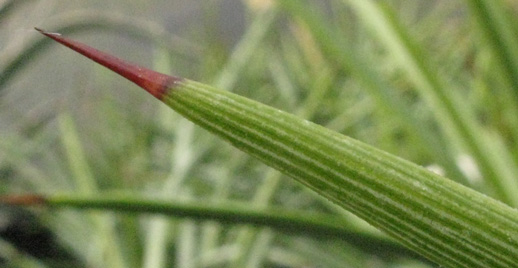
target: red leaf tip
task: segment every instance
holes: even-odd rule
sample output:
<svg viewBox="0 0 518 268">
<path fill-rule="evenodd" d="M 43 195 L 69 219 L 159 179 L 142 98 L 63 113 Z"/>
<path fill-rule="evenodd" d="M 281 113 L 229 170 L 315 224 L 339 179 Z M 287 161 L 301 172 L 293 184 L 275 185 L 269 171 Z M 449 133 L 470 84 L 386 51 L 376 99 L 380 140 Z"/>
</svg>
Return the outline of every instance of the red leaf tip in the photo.
<svg viewBox="0 0 518 268">
<path fill-rule="evenodd" d="M 44 35 L 62 44 L 83 55 L 100 64 L 124 77 L 141 87 L 161 101 L 168 90 L 176 84 L 182 81 L 182 79 L 177 77 L 167 75 L 130 63 L 84 44 L 64 37 L 61 34 L 49 32 L 35 27 L 35 29 Z"/>
</svg>

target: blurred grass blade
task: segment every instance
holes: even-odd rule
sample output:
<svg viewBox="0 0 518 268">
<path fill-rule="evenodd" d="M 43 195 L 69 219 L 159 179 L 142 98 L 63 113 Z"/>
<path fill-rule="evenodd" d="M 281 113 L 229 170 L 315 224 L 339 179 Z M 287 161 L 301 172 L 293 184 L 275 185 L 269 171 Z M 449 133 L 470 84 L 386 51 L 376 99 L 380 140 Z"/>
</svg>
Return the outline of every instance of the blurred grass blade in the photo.
<svg viewBox="0 0 518 268">
<path fill-rule="evenodd" d="M 275 21 L 277 12 L 276 8 L 271 8 L 258 13 L 256 18 L 255 18 L 245 34 L 237 45 L 229 59 L 214 82 L 214 84 L 221 88 L 231 91 L 238 79 L 239 70 L 245 66 L 253 53 L 262 42 L 269 29 Z"/>
<path fill-rule="evenodd" d="M 391 256 L 419 258 L 416 254 L 388 238 L 357 231 L 347 220 L 339 216 L 320 213 L 310 213 L 273 207 L 266 209 L 252 207 L 247 203 L 224 201 L 217 204 L 209 204 L 197 202 L 187 202 L 151 200 L 128 195 L 103 194 L 92 197 L 88 197 L 66 194 L 44 196 L 34 195 L 0 197 L 0 201 L 23 206 L 44 205 L 53 208 L 72 208 L 86 210 L 109 210 L 127 213 L 149 213 L 187 219 L 195 221 L 214 221 L 225 224 L 247 224 L 255 226 L 274 228 L 279 231 L 291 234 L 300 234 L 307 236 L 322 238 L 330 237 L 339 239 L 373 253 L 384 252 Z"/>
<path fill-rule="evenodd" d="M 244 151 L 279 170 L 394 237 L 404 245 L 445 267 L 511 267 L 515 265 L 518 252 L 518 212 L 504 204 L 429 171 L 412 163 L 340 134 L 287 113 L 226 91 L 185 79 L 164 75 L 126 62 L 88 46 L 63 37 L 59 34 L 40 31 L 44 34 L 116 72 L 140 86 L 181 114 Z"/>
<path fill-rule="evenodd" d="M 512 92 L 516 104 L 518 104 L 518 33 L 516 28 L 517 22 L 513 20 L 509 11 L 511 11 L 510 4 L 507 4 L 500 0 L 494 0 L 490 1 L 484 0 L 466 0 L 470 8 L 475 20 L 485 39 L 489 44 L 489 48 L 499 64 L 495 66 L 501 66 L 504 73 L 503 77 L 507 80 L 508 85 Z"/>
<path fill-rule="evenodd" d="M 30 2 L 30 0 L 5 0 L 7 1 L 3 1 L 0 5 L 0 24 L 2 24 L 4 19 L 8 18 L 11 13 L 19 7 Z"/>
<path fill-rule="evenodd" d="M 476 121 L 472 112 L 462 100 L 455 94 L 454 85 L 445 83 L 439 76 L 425 52 L 412 40 L 410 36 L 401 25 L 393 11 L 390 7 L 382 2 L 375 2 L 370 0 L 358 1 L 343 0 L 351 5 L 364 23 L 370 27 L 374 36 L 390 51 L 395 61 L 406 74 L 409 79 L 431 107 L 445 136 L 450 137 L 455 143 L 462 144 L 474 158 L 484 178 L 494 192 L 495 197 L 513 206 L 518 208 L 518 181 L 515 176 L 518 172 L 516 165 L 508 160 L 512 158 L 511 153 L 506 150 L 495 152 L 491 142 L 484 131 Z"/>
<path fill-rule="evenodd" d="M 58 117 L 58 123 L 61 134 L 60 136 L 62 140 L 63 146 L 69 162 L 70 170 L 72 174 L 72 177 L 75 181 L 75 187 L 80 194 L 94 194 L 97 190 L 97 184 L 91 171 L 88 162 L 85 158 L 85 155 L 83 147 L 80 141 L 76 127 L 70 114 L 64 113 Z"/>
<path fill-rule="evenodd" d="M 97 192 L 97 184 L 86 160 L 84 151 L 76 128 L 72 118 L 68 113 L 63 113 L 58 119 L 62 140 L 63 146 L 67 156 L 72 176 L 75 180 L 76 193 L 83 194 L 92 195 Z M 95 240 L 106 256 L 103 260 L 109 267 L 121 268 L 125 267 L 120 247 L 118 243 L 117 234 L 114 230 L 109 218 L 100 215 L 92 214 L 91 219 L 96 227 L 96 234 L 91 234 L 96 238 Z"/>
</svg>

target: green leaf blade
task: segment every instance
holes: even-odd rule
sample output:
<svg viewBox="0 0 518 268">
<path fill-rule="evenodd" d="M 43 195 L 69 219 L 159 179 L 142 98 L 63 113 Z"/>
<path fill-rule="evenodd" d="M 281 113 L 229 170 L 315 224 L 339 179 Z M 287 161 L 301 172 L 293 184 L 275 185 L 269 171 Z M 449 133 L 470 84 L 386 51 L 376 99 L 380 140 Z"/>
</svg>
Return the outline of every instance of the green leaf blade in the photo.
<svg viewBox="0 0 518 268">
<path fill-rule="evenodd" d="M 436 262 L 453 267 L 510 267 L 518 250 L 517 216 L 516 211 L 488 197 L 441 177 L 413 164 L 294 116 L 236 95 L 187 80 L 170 92 L 163 101 L 189 119 L 271 166 L 294 178 L 303 184 L 395 237 L 404 244 Z M 510 234 L 501 230 L 514 230 Z"/>
<path fill-rule="evenodd" d="M 447 267 L 515 267 L 518 252 L 518 212 L 502 203 L 461 185 L 439 176 L 417 165 L 325 128 L 287 113 L 241 96 L 206 85 L 184 79 L 166 76 L 126 62 L 77 42 L 64 38 L 57 34 L 42 33 L 111 69 L 134 82 L 187 118 L 229 142 L 233 145 L 293 178 L 342 207 L 349 210 L 373 225 L 393 236 L 401 243 L 437 263 Z"/>
</svg>

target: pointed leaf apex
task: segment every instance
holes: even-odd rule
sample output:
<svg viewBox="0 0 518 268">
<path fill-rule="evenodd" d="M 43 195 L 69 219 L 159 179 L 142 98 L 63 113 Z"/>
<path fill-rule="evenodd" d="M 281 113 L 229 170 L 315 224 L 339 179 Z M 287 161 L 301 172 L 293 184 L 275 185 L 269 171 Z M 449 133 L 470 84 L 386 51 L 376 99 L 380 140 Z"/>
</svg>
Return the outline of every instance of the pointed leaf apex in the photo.
<svg viewBox="0 0 518 268">
<path fill-rule="evenodd" d="M 162 100 L 167 91 L 175 85 L 182 81 L 183 79 L 177 77 L 171 76 L 156 72 L 152 70 L 132 64 L 106 53 L 79 42 L 63 37 L 61 34 L 57 33 L 48 32 L 39 28 L 34 28 L 44 35 L 62 44 L 83 55 L 100 64 L 124 77 L 133 82 L 147 91 L 159 100 Z"/>
</svg>

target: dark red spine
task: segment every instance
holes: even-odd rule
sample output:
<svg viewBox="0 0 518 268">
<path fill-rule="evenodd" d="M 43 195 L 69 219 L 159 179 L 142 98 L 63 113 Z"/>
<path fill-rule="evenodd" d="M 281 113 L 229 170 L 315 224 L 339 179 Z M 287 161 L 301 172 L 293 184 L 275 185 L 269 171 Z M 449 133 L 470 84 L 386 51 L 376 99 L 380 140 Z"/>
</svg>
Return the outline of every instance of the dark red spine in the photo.
<svg viewBox="0 0 518 268">
<path fill-rule="evenodd" d="M 89 46 L 64 37 L 61 34 L 48 32 L 37 28 L 34 28 L 46 36 L 62 44 L 83 55 L 100 64 L 124 77 L 133 82 L 147 91 L 161 101 L 170 88 L 173 88 L 175 84 L 179 83 L 182 79 L 177 77 L 167 75 L 133 64 L 127 62 L 104 52 L 98 50 Z"/>
</svg>

